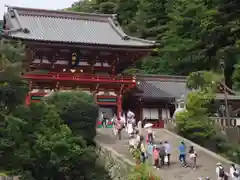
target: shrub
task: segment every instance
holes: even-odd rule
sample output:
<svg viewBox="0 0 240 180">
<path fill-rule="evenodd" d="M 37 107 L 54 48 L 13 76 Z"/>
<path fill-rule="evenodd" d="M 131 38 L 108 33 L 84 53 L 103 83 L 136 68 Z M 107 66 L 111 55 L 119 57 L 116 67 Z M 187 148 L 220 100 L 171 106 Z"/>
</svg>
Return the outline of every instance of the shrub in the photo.
<svg viewBox="0 0 240 180">
<path fill-rule="evenodd" d="M 131 180 L 160 180 L 160 177 L 155 176 L 151 171 L 149 166 L 145 163 L 137 165 L 132 169 L 132 170 L 129 175 L 128 179 Z"/>
<path fill-rule="evenodd" d="M 95 136 L 96 134 L 96 121 L 98 117 L 98 108 L 96 104 L 95 103 L 93 96 L 87 94 L 83 92 L 58 92 L 49 97 L 46 98 L 46 103 L 55 105 L 60 116 L 64 121 L 72 130 L 74 134 L 82 136 L 83 138 L 89 142 L 91 142 Z"/>
</svg>

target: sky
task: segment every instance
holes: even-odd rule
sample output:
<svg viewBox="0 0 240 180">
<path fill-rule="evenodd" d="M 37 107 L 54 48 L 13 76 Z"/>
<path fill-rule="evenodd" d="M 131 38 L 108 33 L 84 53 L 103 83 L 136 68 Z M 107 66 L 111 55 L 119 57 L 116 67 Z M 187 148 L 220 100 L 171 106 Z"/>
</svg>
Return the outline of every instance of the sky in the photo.
<svg viewBox="0 0 240 180">
<path fill-rule="evenodd" d="M 0 21 L 1 19 L 2 21 L 4 12 L 6 12 L 6 8 L 5 5 L 14 6 L 26 7 L 31 8 L 49 9 L 61 9 L 69 7 L 77 0 L 0 0 Z"/>
</svg>

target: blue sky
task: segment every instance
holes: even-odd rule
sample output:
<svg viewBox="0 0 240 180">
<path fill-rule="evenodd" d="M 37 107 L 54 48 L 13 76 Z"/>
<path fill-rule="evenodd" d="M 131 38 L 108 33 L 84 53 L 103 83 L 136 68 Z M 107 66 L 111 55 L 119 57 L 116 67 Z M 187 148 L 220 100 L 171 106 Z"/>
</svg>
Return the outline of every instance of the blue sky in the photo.
<svg viewBox="0 0 240 180">
<path fill-rule="evenodd" d="M 3 19 L 3 15 L 6 10 L 5 5 L 16 6 L 25 7 L 34 8 L 51 9 L 61 9 L 69 7 L 77 0 L 0 0 L 0 19 Z"/>
</svg>

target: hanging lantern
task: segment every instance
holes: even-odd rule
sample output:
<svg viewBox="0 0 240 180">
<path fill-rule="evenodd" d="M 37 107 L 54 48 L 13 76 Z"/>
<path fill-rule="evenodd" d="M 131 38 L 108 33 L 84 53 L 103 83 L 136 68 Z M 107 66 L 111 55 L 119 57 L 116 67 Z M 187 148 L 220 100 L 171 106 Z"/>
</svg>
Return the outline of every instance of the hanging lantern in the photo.
<svg viewBox="0 0 240 180">
<path fill-rule="evenodd" d="M 71 58 L 71 67 L 72 69 L 76 67 L 78 65 L 79 61 L 79 57 L 77 53 L 72 53 Z"/>
</svg>

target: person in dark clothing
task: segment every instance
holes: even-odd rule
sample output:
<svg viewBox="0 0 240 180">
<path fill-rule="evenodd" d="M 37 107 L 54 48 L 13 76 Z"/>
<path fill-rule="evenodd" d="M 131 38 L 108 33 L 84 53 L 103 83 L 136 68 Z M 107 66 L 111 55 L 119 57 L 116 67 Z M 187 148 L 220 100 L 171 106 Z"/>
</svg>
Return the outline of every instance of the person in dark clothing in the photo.
<svg viewBox="0 0 240 180">
<path fill-rule="evenodd" d="M 160 165 L 160 167 L 164 166 L 164 159 L 166 154 L 165 149 L 165 148 L 162 142 L 160 142 L 159 151 Z"/>
<path fill-rule="evenodd" d="M 107 127 L 107 118 L 105 112 L 102 112 L 101 119 L 102 117 L 102 127 L 105 128 Z"/>
<path fill-rule="evenodd" d="M 169 141 L 165 141 L 164 144 L 166 154 L 167 158 L 167 165 L 170 166 L 170 161 L 171 151 L 171 147 L 169 143 L 167 142 Z"/>
</svg>

